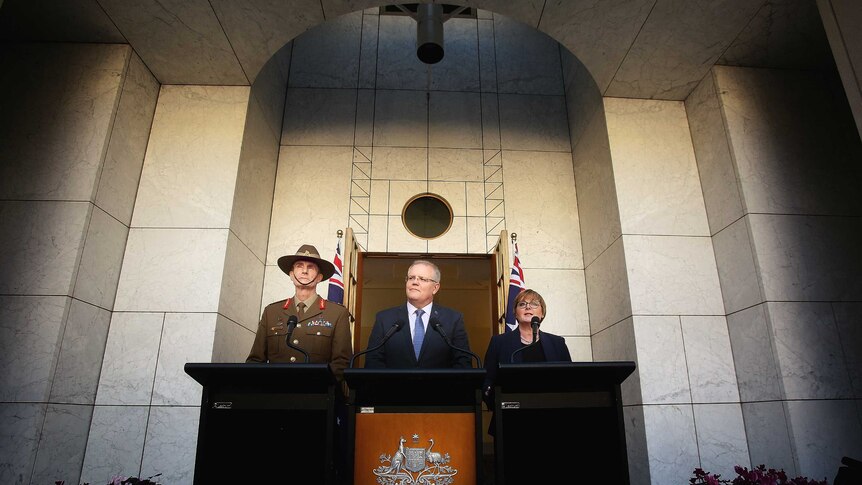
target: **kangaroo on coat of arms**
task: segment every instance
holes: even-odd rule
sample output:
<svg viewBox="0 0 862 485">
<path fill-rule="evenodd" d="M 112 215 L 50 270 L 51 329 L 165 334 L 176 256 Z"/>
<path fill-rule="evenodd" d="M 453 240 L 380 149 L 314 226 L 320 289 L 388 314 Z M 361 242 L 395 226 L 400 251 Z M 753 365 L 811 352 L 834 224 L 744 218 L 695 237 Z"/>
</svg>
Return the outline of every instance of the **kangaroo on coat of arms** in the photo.
<svg viewBox="0 0 862 485">
<path fill-rule="evenodd" d="M 381 465 L 372 471 L 377 477 L 377 482 L 381 485 L 450 485 L 454 483 L 454 476 L 459 472 L 447 464 L 451 461 L 450 454 L 432 451 L 434 444 L 434 438 L 427 440 L 431 444 L 426 448 L 417 448 L 405 447 L 406 439 L 401 435 L 398 447 L 391 455 L 383 453 L 379 457 Z M 418 443 L 418 434 L 413 434 L 413 441 Z"/>
</svg>

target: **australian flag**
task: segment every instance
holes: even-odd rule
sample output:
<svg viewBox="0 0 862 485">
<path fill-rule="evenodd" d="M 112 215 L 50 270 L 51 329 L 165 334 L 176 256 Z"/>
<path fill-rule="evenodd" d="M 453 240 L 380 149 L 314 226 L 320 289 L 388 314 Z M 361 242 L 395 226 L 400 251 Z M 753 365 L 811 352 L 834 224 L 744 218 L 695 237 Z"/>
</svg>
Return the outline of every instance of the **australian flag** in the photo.
<svg viewBox="0 0 862 485">
<path fill-rule="evenodd" d="M 526 289 L 524 279 L 524 274 L 520 264 L 518 247 L 517 243 L 514 243 L 514 255 L 510 278 L 509 291 L 507 302 L 506 321 L 506 325 L 505 332 L 514 330 L 518 326 L 515 316 L 514 300 L 518 294 Z"/>
<path fill-rule="evenodd" d="M 329 281 L 328 295 L 327 300 L 340 304 L 344 304 L 344 295 L 343 272 L 342 274 L 343 267 L 341 257 L 340 244 L 341 240 L 339 238 L 337 245 L 336 253 L 333 260 L 333 264 L 335 268 L 335 272 Z"/>
</svg>

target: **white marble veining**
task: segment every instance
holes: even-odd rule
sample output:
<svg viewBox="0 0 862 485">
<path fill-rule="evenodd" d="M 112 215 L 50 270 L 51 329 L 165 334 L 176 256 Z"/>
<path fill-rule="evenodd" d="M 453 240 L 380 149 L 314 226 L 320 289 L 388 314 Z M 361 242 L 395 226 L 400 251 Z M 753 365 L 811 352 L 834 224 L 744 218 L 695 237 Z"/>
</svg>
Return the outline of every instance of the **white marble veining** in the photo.
<svg viewBox="0 0 862 485">
<path fill-rule="evenodd" d="M 431 148 L 428 153 L 428 180 L 450 181 L 457 180 L 479 182 L 483 181 L 483 165 L 484 159 L 482 150 L 474 149 Z"/>
<path fill-rule="evenodd" d="M 593 361 L 608 361 L 638 361 L 638 357 L 632 316 L 602 330 L 591 337 Z M 623 405 L 643 404 L 641 392 L 640 375 L 640 368 L 639 363 L 637 369 L 621 384 L 621 392 Z"/>
<path fill-rule="evenodd" d="M 74 297 L 109 310 L 113 308 L 119 276 L 126 245 L 128 229 L 123 223 L 118 221 L 96 206 L 92 210 L 84 244 L 73 292 Z"/>
<path fill-rule="evenodd" d="M 590 73 L 577 57 L 565 49 L 560 49 L 560 54 L 569 123 L 570 138 L 574 147 L 581 141 L 582 136 L 588 125 L 593 119 L 597 111 L 602 109 L 603 105 L 602 95 Z"/>
<path fill-rule="evenodd" d="M 564 337 L 564 339 L 573 362 L 589 362 L 593 361 L 592 344 L 590 337 L 567 337 Z"/>
<path fill-rule="evenodd" d="M 764 300 L 763 294 L 760 283 L 760 278 L 751 241 L 751 237 L 747 215 L 726 227 L 716 234 L 712 239 L 724 306 L 727 313 L 732 313 L 759 303 Z"/>
<path fill-rule="evenodd" d="M 369 89 L 358 89 L 357 94 L 355 119 L 354 138 L 353 144 L 358 147 L 371 147 L 373 144 L 376 95 L 376 91 Z"/>
<path fill-rule="evenodd" d="M 363 16 L 361 12 L 353 12 L 325 22 L 305 32 L 294 40 L 294 52 L 291 63 L 289 81 L 289 87 L 340 88 L 357 88 L 357 84 L 360 60 L 360 39 L 362 35 Z"/>
<path fill-rule="evenodd" d="M 294 287 L 288 275 L 282 272 L 278 265 L 265 266 L 264 277 L 264 284 L 259 315 L 257 320 L 259 321 L 260 315 L 264 307 L 273 302 L 284 300 L 294 294 Z M 255 327 L 248 329 L 256 332 L 257 328 L 257 321 Z M 288 254 L 295 254 L 296 248 L 292 252 Z"/>
<path fill-rule="evenodd" d="M 418 91 L 404 91 L 377 89 L 375 99 L 374 133 L 373 142 L 377 150 L 382 146 L 421 147 L 427 146 L 427 113 L 428 107 L 425 93 Z"/>
<path fill-rule="evenodd" d="M 462 216 L 453 217 L 452 223 L 448 231 L 444 234 L 437 238 L 429 240 L 427 243 L 428 253 L 468 253 L 468 247 L 466 217 Z"/>
<path fill-rule="evenodd" d="M 589 320 L 587 309 L 587 297 L 584 271 L 577 269 L 555 268 L 537 268 L 530 266 L 523 265 L 526 287 L 534 290 L 541 294 L 546 303 L 548 319 L 542 323 L 542 329 L 558 335 L 586 337 L 590 335 Z M 519 245 L 523 251 L 525 246 Z"/>
<path fill-rule="evenodd" d="M 784 404 L 779 401 L 741 403 L 751 463 L 752 467 L 764 464 L 771 468 L 784 469 L 789 476 L 797 476 L 796 467 L 793 455 L 786 414 Z"/>
<path fill-rule="evenodd" d="M 795 457 L 799 467 L 798 473 L 807 477 L 820 480 L 833 478 L 842 457 L 862 456 L 862 424 L 860 424 L 858 411 L 854 402 L 849 400 L 806 400 L 804 401 L 787 401 L 785 405 L 796 452 Z"/>
<path fill-rule="evenodd" d="M 371 180 L 370 184 L 369 207 L 369 213 L 373 215 L 387 215 L 389 208 L 389 202 L 390 180 Z"/>
<path fill-rule="evenodd" d="M 385 215 L 369 216 L 368 241 L 366 248 L 367 251 L 382 252 L 387 252 L 387 243 L 388 225 L 389 217 Z"/>
<path fill-rule="evenodd" d="M 150 405 L 154 379 L 165 314 L 161 313 L 132 313 L 114 312 L 112 317 L 95 401 L 97 405 Z"/>
<path fill-rule="evenodd" d="M 93 410 L 92 406 L 69 405 L 59 404 L 48 404 L 44 425 L 42 427 L 31 483 L 53 483 L 62 479 L 68 483 L 79 483 L 80 473 L 83 462 Z"/>
<path fill-rule="evenodd" d="M 685 101 L 685 105 L 703 196 L 711 234 L 717 233 L 743 215 L 744 208 L 730 143 L 722 112 L 721 101 L 717 93 L 714 71 L 710 72 Z"/>
<path fill-rule="evenodd" d="M 0 266 L 3 270 L 0 280 L 0 294 L 31 294 L 66 295 L 71 293 L 71 288 L 78 266 L 78 260 L 83 242 L 86 225 L 92 205 L 84 202 L 1 201 L 0 206 L 0 226 L 4 229 L 0 238 Z"/>
<path fill-rule="evenodd" d="M 225 266 L 220 293 L 218 312 L 228 318 L 237 322 L 250 329 L 256 329 L 259 315 L 259 305 L 263 286 L 264 272 L 264 263 L 252 254 L 248 247 L 231 232 L 228 237 L 227 249 L 225 256 Z"/>
<path fill-rule="evenodd" d="M 428 182 L 428 192 L 442 197 L 450 206 L 454 217 L 463 217 L 467 216 L 466 205 L 466 187 L 464 182 Z"/>
<path fill-rule="evenodd" d="M 595 334 L 613 324 L 632 315 L 632 307 L 629 284 L 626 267 L 625 251 L 622 238 L 618 238 L 607 250 L 599 255 L 590 265 L 585 268 L 585 274 L 590 320 L 591 333 Z"/>
<path fill-rule="evenodd" d="M 681 320 L 686 362 L 693 403 L 716 403 L 739 402 L 739 393 L 726 318 L 722 316 L 682 316 Z"/>
<path fill-rule="evenodd" d="M 501 144 L 500 121 L 499 96 L 493 93 L 483 93 L 481 94 L 482 112 L 482 145 L 484 149 L 499 149 L 503 146 Z"/>
<path fill-rule="evenodd" d="M 571 148 L 569 138 L 566 108 L 564 96 L 527 95 L 511 94 L 498 94 L 502 145 L 503 149 L 570 152 Z"/>
<path fill-rule="evenodd" d="M 837 217 L 794 216 L 751 214 L 749 218 L 753 245 L 756 252 L 765 298 L 770 301 L 855 301 L 862 299 L 862 258 L 857 257 L 862 239 L 862 218 Z"/>
<path fill-rule="evenodd" d="M 467 216 L 474 217 L 481 217 L 485 215 L 486 203 L 484 189 L 484 184 L 479 182 L 467 182 L 465 185 L 466 210 Z"/>
<path fill-rule="evenodd" d="M 633 324 L 642 398 L 643 404 L 677 404 L 690 403 L 692 396 L 686 362 L 686 357 L 681 326 L 679 316 L 633 316 Z"/>
<path fill-rule="evenodd" d="M 494 33 L 497 71 L 496 76 L 498 93 L 554 95 L 563 95 L 562 75 L 560 63 L 560 48 L 558 43 L 543 33 L 530 26 L 500 15 L 494 15 Z"/>
<path fill-rule="evenodd" d="M 61 343 L 63 328 L 71 299 L 66 297 L 16 296 L 1 296 L 0 301 L 0 402 L 25 401 L 44 402 L 48 398 Z"/>
<path fill-rule="evenodd" d="M 98 483 L 108 483 L 115 475 L 132 476 L 139 476 L 143 448 L 149 410 L 148 406 L 97 406 L 93 409 L 93 416 L 88 437 L 81 478 L 81 482 Z"/>
<path fill-rule="evenodd" d="M 72 298 L 60 347 L 50 395 L 50 402 L 61 403 L 94 404 L 102 364 L 111 316 L 110 312 Z"/>
<path fill-rule="evenodd" d="M 204 312 L 217 310 L 224 267 L 227 242 L 229 231 L 224 229 L 132 229 L 130 231 L 120 278 L 114 311 L 177 311 Z"/>
<path fill-rule="evenodd" d="M 862 349 L 862 325 L 858 325 L 862 318 L 862 303 L 857 302 L 849 303 L 832 303 L 832 307 L 835 317 L 844 360 L 847 368 L 853 389 L 855 399 L 862 399 Z"/>
<path fill-rule="evenodd" d="M 681 102 L 605 98 L 605 111 L 622 231 L 627 234 L 677 235 L 708 236 L 709 231 L 697 169 L 684 107 Z"/>
<path fill-rule="evenodd" d="M 740 397 L 743 402 L 779 400 L 783 397 L 783 389 L 775 354 L 771 328 L 767 319 L 765 304 L 760 304 L 727 316 L 727 325 L 732 348 Z"/>
<path fill-rule="evenodd" d="M 165 317 L 158 353 L 151 406 L 195 406 L 201 403 L 201 386 L 184 372 L 184 364 L 192 362 L 207 362 L 211 360 L 216 325 L 217 313 L 168 313 Z"/>
<path fill-rule="evenodd" d="M 143 163 L 159 92 L 158 83 L 136 53 L 132 52 L 124 77 L 121 93 L 109 139 L 95 197 L 95 204 L 127 226 L 130 224 Z"/>
<path fill-rule="evenodd" d="M 503 152 L 503 174 L 506 226 L 510 232 L 518 233 L 523 265 L 539 267 L 583 269 L 583 257 L 580 246 L 580 229 L 578 221 L 577 201 L 571 155 L 567 153 L 556 153 L 507 150 Z"/>
<path fill-rule="evenodd" d="M 280 139 L 285 104 L 287 79 L 290 67 L 293 43 L 289 41 L 269 59 L 258 74 L 251 86 L 250 97 L 258 103 L 263 113 L 264 118 L 272 133 L 276 138 Z"/>
<path fill-rule="evenodd" d="M 645 430 L 645 422 L 643 410 L 643 406 L 629 406 L 627 405 L 623 407 L 623 414 L 627 452 L 628 466 L 630 485 L 650 485 L 649 461 Z"/>
<path fill-rule="evenodd" d="M 150 410 L 150 414 L 147 426 L 147 432 L 141 465 L 141 475 L 146 477 L 161 473 L 160 482 L 182 485 L 189 485 L 193 484 L 196 446 L 195 441 L 189 438 L 198 434 L 198 425 L 200 410 L 196 407 L 172 407 L 152 406 Z"/>
<path fill-rule="evenodd" d="M 400 215 L 388 216 L 387 252 L 399 252 L 428 253 L 428 241 L 417 237 L 409 233 L 403 223 Z"/>
<path fill-rule="evenodd" d="M 354 121 L 356 113 L 357 91 L 353 89 L 291 88 L 287 92 L 281 141 L 281 145 L 354 145 Z"/>
<path fill-rule="evenodd" d="M 131 226 L 140 227 L 224 228 L 229 225 L 250 88 L 242 86 L 162 86 L 144 164 Z"/>
<path fill-rule="evenodd" d="M 659 315 L 723 315 L 724 311 L 711 239 L 707 237 L 626 236 L 624 238 L 625 251 L 632 310 L 634 314 Z"/>
<path fill-rule="evenodd" d="M 391 216 L 397 216 L 398 220 L 398 225 L 403 226 L 401 220 L 401 216 L 406 205 L 410 199 L 417 195 L 428 192 L 430 183 L 423 180 L 400 181 L 394 180 L 390 182 L 389 205 L 388 214 Z M 393 228 L 390 223 L 390 230 Z"/>
<path fill-rule="evenodd" d="M 692 470 L 698 466 L 698 460 L 694 417 L 691 405 L 659 405 L 659 406 L 643 406 L 645 428 L 649 461 L 650 482 L 656 484 L 667 484 L 678 483 L 691 475 Z"/>
<path fill-rule="evenodd" d="M 735 476 L 734 467 L 738 465 L 751 468 L 742 409 L 739 403 L 726 403 L 724 404 L 694 404 L 693 406 L 697 438 L 697 444 L 700 457 L 700 467 L 708 472 L 721 474 L 723 478 Z"/>
<path fill-rule="evenodd" d="M 429 99 L 429 146 L 448 148 L 482 148 L 481 96 L 477 93 L 459 92 L 432 92 Z"/>
<path fill-rule="evenodd" d="M 240 363 L 244 362 L 248 355 L 252 346 L 255 336 L 255 330 L 251 330 L 235 323 L 220 315 L 217 315 L 216 326 L 214 338 L 212 345 L 212 354 L 211 361 L 218 363 Z"/>
<path fill-rule="evenodd" d="M 467 247 L 467 252 L 473 254 L 482 254 L 487 253 L 488 249 L 487 245 L 486 228 L 486 219 L 483 217 L 468 216 L 466 219 Z"/>
<path fill-rule="evenodd" d="M 829 399 L 852 398 L 853 393 L 840 337 L 831 305 L 827 303 L 797 302 L 768 302 L 766 306 L 772 329 L 775 350 L 785 398 L 790 399 Z"/>
<path fill-rule="evenodd" d="M 131 50 L 126 44 L 31 44 L 9 44 L 4 49 L 4 71 L 16 74 L 5 76 L 0 83 L 0 92 L 5 93 L 3 99 L 3 115 L 0 126 L 0 195 L 3 199 L 92 201 L 120 89 L 122 74 Z"/>
<path fill-rule="evenodd" d="M 36 457 L 39 438 L 39 431 L 45 417 L 46 409 L 46 404 L 22 403 L 0 403 L 0 454 L 3 458 L 0 464 L 0 482 L 14 484 L 30 483 L 31 474 Z"/>
<path fill-rule="evenodd" d="M 429 150 L 425 148 L 397 148 L 380 146 L 375 148 L 372 158 L 372 171 L 371 176 L 373 180 L 387 179 L 392 180 L 404 180 L 423 181 L 429 178 Z"/>
</svg>

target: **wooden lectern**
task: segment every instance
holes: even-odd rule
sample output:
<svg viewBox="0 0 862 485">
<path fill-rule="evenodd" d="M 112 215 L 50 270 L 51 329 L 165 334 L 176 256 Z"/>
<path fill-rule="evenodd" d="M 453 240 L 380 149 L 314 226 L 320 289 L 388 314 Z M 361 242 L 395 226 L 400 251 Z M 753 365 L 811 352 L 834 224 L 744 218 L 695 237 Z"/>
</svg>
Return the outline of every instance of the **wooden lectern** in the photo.
<svg viewBox="0 0 862 485">
<path fill-rule="evenodd" d="M 327 364 L 221 364 L 189 363 L 185 365 L 185 372 L 203 385 L 194 479 L 194 484 L 233 483 L 300 483 L 335 484 L 334 467 L 335 405 L 339 390 Z"/>
<path fill-rule="evenodd" d="M 485 369 L 439 369 L 429 370 L 399 369 L 346 369 L 344 377 L 350 389 L 348 413 L 348 461 L 348 468 L 353 470 L 353 485 L 369 485 L 381 483 L 482 483 L 481 386 L 485 376 Z"/>
<path fill-rule="evenodd" d="M 635 362 L 581 362 L 577 363 L 501 364 L 497 373 L 494 399 L 496 432 L 495 441 L 495 485 L 533 483 L 592 483 L 629 484 L 629 479 L 620 385 L 635 369 Z"/>
</svg>

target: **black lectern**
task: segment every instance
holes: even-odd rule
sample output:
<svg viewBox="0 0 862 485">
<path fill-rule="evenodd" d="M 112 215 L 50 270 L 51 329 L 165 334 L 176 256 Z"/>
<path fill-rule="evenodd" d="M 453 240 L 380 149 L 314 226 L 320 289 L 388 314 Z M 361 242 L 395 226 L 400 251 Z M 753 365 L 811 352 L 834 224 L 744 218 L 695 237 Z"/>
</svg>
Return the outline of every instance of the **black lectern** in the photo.
<svg viewBox="0 0 862 485">
<path fill-rule="evenodd" d="M 629 479 L 620 385 L 635 369 L 635 362 L 581 362 L 577 363 L 557 363 L 500 365 L 495 386 L 495 484 L 550 483 L 596 483 L 629 484 Z"/>
<path fill-rule="evenodd" d="M 335 416 L 336 382 L 327 364 L 221 364 L 187 363 L 185 372 L 203 385 L 194 484 L 231 483 L 334 483 L 333 445 Z"/>
<path fill-rule="evenodd" d="M 484 369 L 440 369 L 430 370 L 396 369 L 346 369 L 344 377 L 350 389 L 348 413 L 348 455 L 352 460 L 348 467 L 353 470 L 353 484 L 358 485 L 384 483 L 452 483 L 482 483 L 481 388 L 485 375 Z"/>
</svg>

